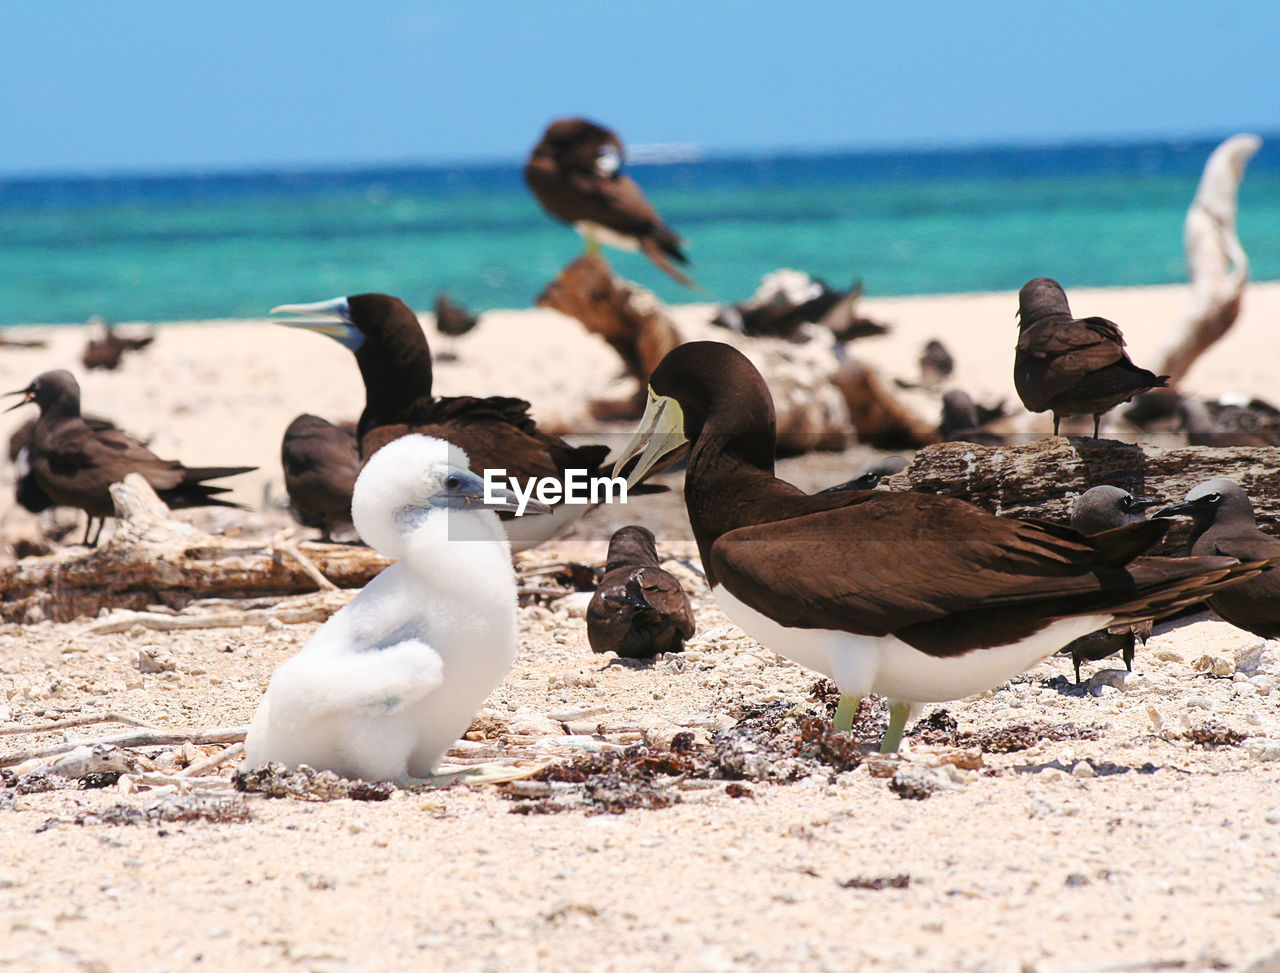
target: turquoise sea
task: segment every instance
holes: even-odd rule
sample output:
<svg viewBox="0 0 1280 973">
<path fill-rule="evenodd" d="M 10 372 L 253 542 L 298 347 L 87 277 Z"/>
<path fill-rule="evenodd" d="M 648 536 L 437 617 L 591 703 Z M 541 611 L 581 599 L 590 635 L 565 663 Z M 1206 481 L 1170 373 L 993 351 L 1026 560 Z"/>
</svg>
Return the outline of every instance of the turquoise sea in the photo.
<svg viewBox="0 0 1280 973">
<path fill-rule="evenodd" d="M 0 324 L 81 322 L 94 314 L 116 321 L 263 316 L 271 306 L 364 291 L 388 291 L 425 310 L 441 289 L 474 310 L 529 306 L 547 281 L 582 249 L 576 234 L 545 216 L 525 189 L 517 159 L 508 164 L 0 179 Z M 637 255 L 607 251 L 618 273 L 656 290 L 665 301 L 736 301 L 750 295 L 763 275 L 784 265 L 804 270 L 840 288 L 860 279 L 868 296 L 1016 289 L 1032 276 L 1054 276 L 1068 288 L 1183 282 L 1182 223 L 1205 160 L 1220 138 L 1198 140 L 716 157 L 629 166 L 631 172 L 672 227 L 685 238 L 701 293 L 685 291 Z M 1239 231 L 1256 280 L 1280 279 L 1280 133 L 1262 133 L 1264 146 L 1250 164 L 1240 193 Z"/>
</svg>

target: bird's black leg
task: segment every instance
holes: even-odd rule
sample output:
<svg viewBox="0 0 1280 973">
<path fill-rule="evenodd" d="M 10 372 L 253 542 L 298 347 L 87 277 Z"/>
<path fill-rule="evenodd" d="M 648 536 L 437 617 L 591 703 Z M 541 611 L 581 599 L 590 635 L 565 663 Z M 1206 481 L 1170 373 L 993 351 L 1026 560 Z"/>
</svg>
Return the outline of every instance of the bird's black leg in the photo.
<svg viewBox="0 0 1280 973">
<path fill-rule="evenodd" d="M 91 515 L 87 515 L 85 530 L 81 543 L 84 546 L 90 546 L 89 539 L 91 529 L 95 518 Z"/>
<path fill-rule="evenodd" d="M 1077 657 L 1073 657 L 1073 661 L 1075 673 L 1075 682 L 1078 687 L 1081 683 L 1081 674 L 1080 669 L 1081 663 L 1081 659 Z"/>
<path fill-rule="evenodd" d="M 1094 429 L 1093 438 L 1094 440 L 1098 439 L 1099 433 L 1099 427 L 1101 414 L 1094 414 Z"/>
<path fill-rule="evenodd" d="M 97 531 L 95 532 L 93 540 L 89 546 L 96 547 L 100 538 L 101 533 L 105 523 L 105 517 L 99 517 L 98 522 Z M 86 528 L 86 539 L 88 532 Z"/>
<path fill-rule="evenodd" d="M 1135 652 L 1134 648 L 1131 644 L 1122 650 L 1122 658 L 1128 671 L 1132 672 L 1132 664 Z"/>
<path fill-rule="evenodd" d="M 1053 416 L 1054 421 L 1053 434 L 1056 437 L 1059 433 L 1060 416 L 1055 412 Z"/>
</svg>

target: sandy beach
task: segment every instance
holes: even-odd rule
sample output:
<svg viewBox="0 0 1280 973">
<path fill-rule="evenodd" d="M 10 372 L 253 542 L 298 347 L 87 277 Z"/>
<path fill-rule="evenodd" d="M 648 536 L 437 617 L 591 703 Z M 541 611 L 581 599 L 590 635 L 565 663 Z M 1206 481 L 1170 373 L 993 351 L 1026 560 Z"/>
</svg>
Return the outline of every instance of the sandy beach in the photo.
<svg viewBox="0 0 1280 973">
<path fill-rule="evenodd" d="M 944 707 L 958 725 L 949 742 L 909 741 L 901 761 L 864 760 L 854 769 L 807 759 L 740 781 L 671 776 L 661 782 L 662 806 L 610 813 L 571 790 L 486 786 L 392 793 L 387 801 L 273 799 L 229 786 L 194 789 L 222 805 L 228 820 L 160 820 L 160 802 L 190 799 L 181 786 L 0 792 L 0 969 L 19 971 L 388 970 L 1018 970 L 1280 970 L 1280 650 L 1207 614 L 1159 626 L 1127 678 L 1117 659 L 1085 666 L 1095 676 L 1083 691 L 1071 688 L 1071 660 L 1054 656 L 1005 686 Z M 163 324 L 153 345 L 112 372 L 86 372 L 78 362 L 88 328 L 14 327 L 6 335 L 47 340 L 45 349 L 0 348 L 0 392 L 21 388 L 43 370 L 69 367 L 82 384 L 84 411 L 105 415 L 164 455 L 195 465 L 256 465 L 259 470 L 227 482 L 250 512 L 178 512 L 208 530 L 237 525 L 310 537 L 284 513 L 279 436 L 298 412 L 354 420 L 364 395 L 351 354 L 332 340 L 262 320 Z M 699 633 L 683 655 L 640 666 L 591 654 L 578 607 L 522 607 L 518 661 L 482 711 L 472 749 L 524 754 L 533 762 L 601 739 L 668 745 L 682 731 L 707 746 L 717 731 L 776 706 L 776 722 L 823 714 L 813 675 L 745 638 L 716 607 L 698 574 L 672 560 L 694 603 Z M 94 634 L 87 620 L 0 627 L 0 729 L 110 712 L 171 729 L 248 723 L 273 671 L 314 633 L 320 623 Z M 586 435 L 628 430 L 590 422 L 581 403 L 616 387 L 617 356 L 576 322 L 547 310 L 487 312 L 478 328 L 455 342 L 435 336 L 437 394 L 521 395 L 539 420 Z M 982 400 L 1017 404 L 1012 379 L 1016 292 L 863 300 L 861 310 L 893 330 L 850 347 L 888 379 L 914 380 L 923 343 L 939 337 L 957 359 L 953 383 Z M 1280 382 L 1280 281 L 1250 285 L 1238 323 L 1187 375 L 1184 392 L 1276 397 Z M 1186 305 L 1187 286 L 1068 291 L 1073 311 L 1118 322 L 1135 363 L 1150 364 Z M 595 514 L 606 525 L 650 523 L 665 554 L 692 555 L 675 476 L 671 493 Z M 856 447 L 783 461 L 780 473 L 808 490 L 840 481 L 877 453 Z M 12 467 L 0 473 L 0 560 L 35 525 L 12 501 Z M 117 732 L 107 724 L 3 738 L 3 753 Z M 604 543 L 570 537 L 534 551 L 538 559 L 602 560 Z M 1004 753 L 971 735 L 999 729 L 1046 738 Z M 673 308 L 678 323 L 700 328 L 711 307 Z M 906 401 L 932 422 L 937 398 L 908 392 Z M 929 782 L 927 799 L 903 797 L 913 773 Z M 36 411 L 30 406 L 3 417 L 4 437 Z M 1020 416 L 1019 428 L 1049 431 L 1047 416 Z M 327 294 L 282 294 L 280 301 L 313 301 Z"/>
</svg>

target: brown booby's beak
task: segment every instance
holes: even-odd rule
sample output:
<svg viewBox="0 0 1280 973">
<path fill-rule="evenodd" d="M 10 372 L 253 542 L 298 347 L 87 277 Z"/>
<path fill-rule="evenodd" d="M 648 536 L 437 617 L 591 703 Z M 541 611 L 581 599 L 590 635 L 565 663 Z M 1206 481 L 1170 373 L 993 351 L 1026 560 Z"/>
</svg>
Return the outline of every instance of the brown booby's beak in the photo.
<svg viewBox="0 0 1280 973">
<path fill-rule="evenodd" d="M 324 320 L 284 321 L 276 322 L 287 326 L 306 329 L 332 338 L 354 352 L 364 342 L 364 335 L 352 324 L 347 296 L 312 303 L 280 305 L 272 308 L 269 314 L 286 313 L 307 316 Z"/>
<path fill-rule="evenodd" d="M 688 442 L 684 429 L 683 413 L 678 402 L 670 397 L 657 395 L 650 387 L 646 408 L 635 433 L 613 462 L 614 473 L 618 476 L 626 462 L 639 455 L 639 458 L 627 474 L 628 488 L 634 487 L 661 460 Z"/>
</svg>

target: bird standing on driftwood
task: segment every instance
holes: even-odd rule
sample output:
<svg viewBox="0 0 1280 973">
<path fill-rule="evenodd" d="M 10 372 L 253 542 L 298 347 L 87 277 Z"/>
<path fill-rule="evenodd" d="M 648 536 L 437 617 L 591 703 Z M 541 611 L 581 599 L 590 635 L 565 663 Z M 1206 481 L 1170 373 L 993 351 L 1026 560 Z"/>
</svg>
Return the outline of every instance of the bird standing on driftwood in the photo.
<svg viewBox="0 0 1280 973">
<path fill-rule="evenodd" d="M 356 482 L 352 506 L 354 525 L 366 543 L 395 561 L 325 623 L 304 648 L 275 671 L 246 738 L 246 769 L 274 760 L 293 768 L 303 763 L 350 778 L 386 780 L 429 776 L 515 659 L 516 595 L 508 542 L 495 513 L 484 506 L 484 485 L 459 448 L 436 438 L 410 434 L 387 445 L 368 461 Z M 515 503 L 514 495 L 500 490 L 495 498 L 503 505 Z"/>
<path fill-rule="evenodd" d="M 624 148 L 618 136 L 608 128 L 582 118 L 569 118 L 553 121 L 531 153 L 524 170 L 526 184 L 547 214 L 574 227 L 592 245 L 602 243 L 628 250 L 640 250 L 661 269 L 686 287 L 695 287 L 692 281 L 671 262 L 688 263 L 680 239 L 665 223 L 632 178 L 622 171 Z"/>
<path fill-rule="evenodd" d="M 1026 283 L 1019 292 L 1019 331 L 1014 364 L 1014 384 L 1022 403 L 1032 412 L 1052 411 L 1056 436 L 1062 416 L 1092 414 L 1096 440 L 1101 415 L 1122 402 L 1152 388 L 1166 386 L 1168 376 L 1158 376 L 1133 364 L 1124 349 L 1125 342 L 1117 325 L 1103 317 L 1073 318 L 1064 290 L 1055 280 L 1039 277 Z"/>
</svg>

